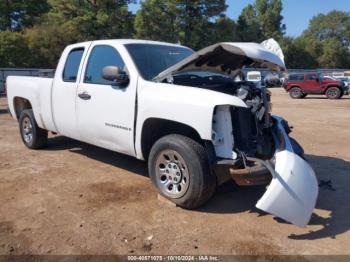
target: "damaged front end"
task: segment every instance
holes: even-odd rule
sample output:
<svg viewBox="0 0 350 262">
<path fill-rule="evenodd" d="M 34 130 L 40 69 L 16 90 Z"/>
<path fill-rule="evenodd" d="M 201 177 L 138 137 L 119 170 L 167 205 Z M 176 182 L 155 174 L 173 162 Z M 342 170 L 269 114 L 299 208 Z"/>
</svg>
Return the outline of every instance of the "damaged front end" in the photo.
<svg viewBox="0 0 350 262">
<path fill-rule="evenodd" d="M 260 88 L 244 86 L 245 90 L 249 90 L 243 100 L 247 103 L 247 108 L 228 106 L 220 106 L 216 108 L 213 118 L 213 142 L 216 154 L 220 158 L 213 169 L 219 178 L 219 182 L 225 182 L 230 176 L 238 185 L 245 186 L 270 184 L 262 198 L 258 202 L 256 207 L 301 227 L 307 225 L 315 205 L 318 193 L 318 186 L 316 177 L 314 172 L 307 162 L 303 159 L 303 150 L 299 144 L 289 136 L 290 129 L 287 122 L 283 118 L 270 115 L 270 96 L 264 87 Z M 229 158 L 229 145 L 225 142 L 232 140 L 232 149 L 231 158 Z M 230 132 L 222 133 L 224 127 Z M 238 89 L 236 94 L 243 92 Z M 231 123 L 231 128 L 227 126 Z"/>
<path fill-rule="evenodd" d="M 298 226 L 304 226 L 308 223 L 315 205 L 318 193 L 317 181 L 313 170 L 303 158 L 303 151 L 299 144 L 288 135 L 290 131 L 287 122 L 282 118 L 271 115 L 270 92 L 263 86 L 265 83 L 244 81 L 241 70 L 245 67 L 257 68 L 266 67 L 274 71 L 285 71 L 283 54 L 277 42 L 271 39 L 260 44 L 252 43 L 220 43 L 203 49 L 197 52 L 159 74 L 153 81 L 212 90 L 240 98 L 245 103 L 246 107 L 231 105 L 217 105 L 213 112 L 212 135 L 211 141 L 214 148 L 216 159 L 214 171 L 217 175 L 219 184 L 224 182 L 231 178 L 239 185 L 264 185 L 270 183 L 264 195 L 258 202 L 256 207 L 277 216 Z"/>
</svg>

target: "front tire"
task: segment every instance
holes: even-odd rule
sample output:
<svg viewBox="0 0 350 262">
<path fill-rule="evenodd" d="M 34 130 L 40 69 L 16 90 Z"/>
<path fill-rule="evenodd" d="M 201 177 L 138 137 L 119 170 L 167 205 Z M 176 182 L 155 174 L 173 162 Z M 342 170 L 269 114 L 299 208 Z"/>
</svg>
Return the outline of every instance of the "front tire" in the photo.
<svg viewBox="0 0 350 262">
<path fill-rule="evenodd" d="M 337 87 L 329 87 L 326 92 L 326 95 L 328 99 L 339 99 L 341 96 L 341 90 Z"/>
<path fill-rule="evenodd" d="M 19 125 L 21 136 L 23 142 L 28 148 L 33 149 L 39 149 L 44 147 L 47 143 L 48 133 L 47 131 L 40 128 L 37 124 L 32 109 L 27 109 L 29 110 L 23 110 L 20 115 L 19 121 Z"/>
<path fill-rule="evenodd" d="M 214 193 L 216 188 L 216 177 L 211 173 L 207 155 L 204 147 L 195 141 L 187 137 L 180 135 L 168 135 L 158 140 L 152 148 L 149 157 L 148 164 L 149 174 L 152 181 L 159 193 L 179 206 L 188 209 L 194 209 L 200 206 L 210 199 Z"/>
</svg>

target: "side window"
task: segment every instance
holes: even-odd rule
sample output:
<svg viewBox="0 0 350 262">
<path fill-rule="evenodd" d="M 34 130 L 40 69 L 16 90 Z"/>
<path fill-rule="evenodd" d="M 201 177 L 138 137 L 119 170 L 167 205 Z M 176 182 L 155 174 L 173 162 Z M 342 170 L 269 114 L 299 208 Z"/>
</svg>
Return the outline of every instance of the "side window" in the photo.
<svg viewBox="0 0 350 262">
<path fill-rule="evenodd" d="M 314 74 L 309 74 L 307 77 L 308 80 L 316 80 L 316 75 Z"/>
<path fill-rule="evenodd" d="M 304 79 L 304 75 L 302 74 L 293 74 L 295 75 L 290 75 L 289 78 L 289 80 L 294 81 L 303 81 Z"/>
<path fill-rule="evenodd" d="M 120 55 L 115 48 L 105 45 L 95 46 L 91 52 L 87 66 L 85 74 L 84 81 L 86 83 L 109 85 L 113 84 L 114 82 L 103 79 L 102 74 L 102 69 L 106 66 L 117 66 L 124 71 L 125 64 L 122 59 Z"/>
<path fill-rule="evenodd" d="M 78 49 L 75 49 L 70 52 L 67 58 L 63 72 L 62 78 L 63 76 L 63 81 L 68 82 L 76 82 L 79 68 L 82 58 L 84 51 L 83 47 Z"/>
<path fill-rule="evenodd" d="M 305 75 L 301 74 L 299 76 L 298 74 L 297 80 L 300 81 L 304 81 L 304 76 Z"/>
<path fill-rule="evenodd" d="M 297 79 L 296 75 L 290 75 L 289 78 L 290 81 L 295 81 Z"/>
</svg>

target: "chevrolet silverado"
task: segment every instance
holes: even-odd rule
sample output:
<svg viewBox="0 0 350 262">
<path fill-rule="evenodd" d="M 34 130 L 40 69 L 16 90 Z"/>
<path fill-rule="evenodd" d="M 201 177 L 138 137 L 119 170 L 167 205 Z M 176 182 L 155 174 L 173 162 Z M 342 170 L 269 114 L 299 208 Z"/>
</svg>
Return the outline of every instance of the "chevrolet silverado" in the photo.
<svg viewBox="0 0 350 262">
<path fill-rule="evenodd" d="M 246 186 L 268 184 L 267 190 L 257 204 L 258 208 L 299 226 L 304 226 L 308 223 L 314 208 L 318 192 L 317 180 L 313 170 L 303 158 L 303 151 L 296 141 L 289 137 L 290 130 L 286 121 L 282 118 L 271 114 L 270 94 L 263 83 L 245 81 L 240 69 L 248 66 L 253 68 L 266 67 L 273 71 L 286 71 L 281 50 L 276 42 L 269 40 L 268 44 L 246 43 L 219 43 L 195 52 L 189 48 L 167 43 L 138 40 L 101 40 L 70 45 L 64 51 L 58 64 L 54 78 L 27 77 L 11 76 L 7 78 L 9 108 L 12 115 L 19 123 L 20 134 L 25 145 L 31 149 L 38 149 L 47 145 L 48 131 L 148 161 L 149 176 L 158 192 L 181 207 L 189 209 L 197 208 L 211 198 L 217 186 L 232 178 L 237 184 Z"/>
</svg>

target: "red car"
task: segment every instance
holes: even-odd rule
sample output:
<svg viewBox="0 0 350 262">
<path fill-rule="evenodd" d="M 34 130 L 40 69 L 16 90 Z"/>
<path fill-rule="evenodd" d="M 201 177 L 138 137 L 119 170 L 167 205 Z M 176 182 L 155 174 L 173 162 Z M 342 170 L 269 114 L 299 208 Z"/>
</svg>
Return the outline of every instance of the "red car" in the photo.
<svg viewBox="0 0 350 262">
<path fill-rule="evenodd" d="M 309 72 L 305 73 L 296 73 L 290 74 L 287 80 L 284 85 L 285 90 L 289 93 L 292 98 L 296 99 L 305 97 L 310 94 L 324 94 L 330 99 L 339 99 L 344 95 L 345 89 L 344 83 L 335 79 L 328 77 L 322 77 L 319 73 L 315 72 Z"/>
</svg>

